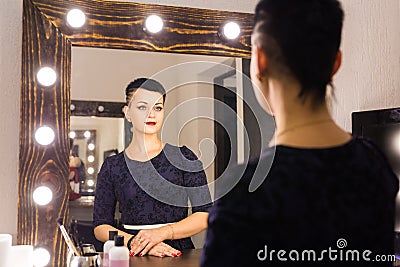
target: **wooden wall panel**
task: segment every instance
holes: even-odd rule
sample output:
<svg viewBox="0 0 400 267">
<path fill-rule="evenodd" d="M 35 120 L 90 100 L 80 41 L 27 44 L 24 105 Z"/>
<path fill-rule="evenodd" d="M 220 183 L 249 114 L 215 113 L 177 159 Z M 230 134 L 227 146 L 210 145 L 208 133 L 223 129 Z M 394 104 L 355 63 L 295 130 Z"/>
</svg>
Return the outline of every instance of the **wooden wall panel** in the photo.
<svg viewBox="0 0 400 267">
<path fill-rule="evenodd" d="M 65 246 L 56 223 L 57 218 L 61 217 L 66 220 L 68 213 L 67 193 L 68 179 L 68 155 L 69 155 L 66 132 L 68 128 L 69 114 L 65 104 L 69 102 L 70 65 L 71 47 L 67 38 L 28 1 L 24 1 L 23 24 L 22 74 L 20 126 L 19 203 L 18 222 L 18 244 L 30 244 L 43 247 L 49 250 L 52 256 L 52 262 L 48 265 L 56 266 L 63 261 L 65 253 Z M 46 66 L 52 68 L 59 74 L 55 86 L 43 87 L 37 82 L 36 74 L 39 69 Z M 48 206 L 40 206 L 34 203 L 32 198 L 33 192 L 39 185 L 46 185 L 53 191 L 53 199 Z M 35 141 L 34 135 L 36 130 L 42 126 L 49 126 L 55 131 L 55 141 L 47 146 L 42 146 Z"/>
<path fill-rule="evenodd" d="M 121 2 L 96 0 L 88 1 L 60 1 L 43 0 L 34 2 L 40 10 L 45 13 L 54 24 L 76 45 L 83 46 L 141 50 L 213 55 L 240 57 L 250 57 L 250 38 L 252 30 L 253 20 L 253 14 L 202 9 L 189 8 Z M 71 8 L 78 8 L 87 14 L 87 22 L 84 30 L 71 29 L 65 22 L 64 16 Z M 242 34 L 239 41 L 225 41 L 219 37 L 220 26 L 229 21 L 235 21 L 242 26 Z M 143 31 L 144 19 L 151 14 L 157 14 L 163 18 L 165 29 L 163 33 L 152 35 Z"/>
</svg>

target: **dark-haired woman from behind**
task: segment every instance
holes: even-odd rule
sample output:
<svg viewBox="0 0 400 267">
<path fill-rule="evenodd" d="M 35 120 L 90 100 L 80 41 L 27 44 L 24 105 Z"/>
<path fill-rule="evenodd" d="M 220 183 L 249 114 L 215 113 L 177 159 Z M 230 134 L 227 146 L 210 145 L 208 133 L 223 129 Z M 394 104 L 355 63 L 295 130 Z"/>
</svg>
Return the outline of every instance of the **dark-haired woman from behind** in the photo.
<svg viewBox="0 0 400 267">
<path fill-rule="evenodd" d="M 207 236 L 202 258 L 202 267 L 240 266 L 393 266 L 393 250 L 395 199 L 398 189 L 398 180 L 381 151 L 370 141 L 351 135 L 337 125 L 330 115 L 326 100 L 327 87 L 332 86 L 332 77 L 339 70 L 342 55 L 340 49 L 343 11 L 338 0 L 260 0 L 255 11 L 255 26 L 252 36 L 251 76 L 256 96 L 263 108 L 274 116 L 277 130 L 269 148 L 256 160 L 248 163 L 243 176 L 234 168 L 228 174 L 231 178 L 241 177 L 239 183 L 227 194 L 216 201 L 209 215 Z"/>
</svg>

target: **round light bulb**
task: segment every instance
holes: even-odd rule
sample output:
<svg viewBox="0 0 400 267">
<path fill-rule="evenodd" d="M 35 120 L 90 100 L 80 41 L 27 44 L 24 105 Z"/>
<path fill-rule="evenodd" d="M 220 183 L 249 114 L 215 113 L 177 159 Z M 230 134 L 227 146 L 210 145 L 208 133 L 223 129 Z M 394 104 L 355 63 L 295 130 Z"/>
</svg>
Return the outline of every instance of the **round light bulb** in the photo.
<svg viewBox="0 0 400 267">
<path fill-rule="evenodd" d="M 76 137 L 76 132 L 75 131 L 71 131 L 69 134 L 69 137 L 73 139 Z"/>
<path fill-rule="evenodd" d="M 67 21 L 69 25 L 70 26 L 74 28 L 79 28 L 83 26 L 85 24 L 86 18 L 85 14 L 80 10 L 78 9 L 71 9 L 67 14 Z"/>
<path fill-rule="evenodd" d="M 87 170 L 88 174 L 90 174 L 90 175 L 94 173 L 94 168 L 93 167 L 89 167 Z"/>
<path fill-rule="evenodd" d="M 94 162 L 95 158 L 93 155 L 89 155 L 91 156 L 88 156 L 87 160 L 88 158 L 88 162 Z"/>
<path fill-rule="evenodd" d="M 225 37 L 232 40 L 237 38 L 240 34 L 240 27 L 237 23 L 233 22 L 229 22 L 225 24 L 223 28 L 223 33 Z"/>
<path fill-rule="evenodd" d="M 92 151 L 95 149 L 95 145 L 93 143 L 89 143 L 91 144 L 88 144 L 88 148 L 91 152 Z"/>
<path fill-rule="evenodd" d="M 90 138 L 91 134 L 90 131 L 85 131 L 84 134 L 85 139 L 86 138 Z"/>
<path fill-rule="evenodd" d="M 99 105 L 97 109 L 99 113 L 100 112 L 104 112 L 105 108 L 103 107 L 105 106 Z"/>
<path fill-rule="evenodd" d="M 41 205 L 47 205 L 52 200 L 52 196 L 53 196 L 52 192 L 48 187 L 44 186 L 40 186 L 36 188 L 33 193 L 33 198 L 36 204 Z"/>
<path fill-rule="evenodd" d="M 39 83 L 44 86 L 49 86 L 53 85 L 56 81 L 57 77 L 56 73 L 52 68 L 48 67 L 44 67 L 40 69 L 37 74 L 37 78 Z"/>
<path fill-rule="evenodd" d="M 38 247 L 33 252 L 33 263 L 35 267 L 43 267 L 48 265 L 50 261 L 50 255 L 49 251 L 44 248 Z"/>
<path fill-rule="evenodd" d="M 87 181 L 87 185 L 91 187 L 94 186 L 94 181 L 91 179 L 90 179 Z"/>
<path fill-rule="evenodd" d="M 39 128 L 38 128 L 35 133 L 35 138 L 38 143 L 45 146 L 50 144 L 54 141 L 55 137 L 55 135 L 54 130 L 47 126 L 43 126 Z"/>
<path fill-rule="evenodd" d="M 151 15 L 146 19 L 145 24 L 145 29 L 152 33 L 157 33 L 161 31 L 163 27 L 163 22 L 161 18 L 159 16 L 155 15 Z"/>
</svg>

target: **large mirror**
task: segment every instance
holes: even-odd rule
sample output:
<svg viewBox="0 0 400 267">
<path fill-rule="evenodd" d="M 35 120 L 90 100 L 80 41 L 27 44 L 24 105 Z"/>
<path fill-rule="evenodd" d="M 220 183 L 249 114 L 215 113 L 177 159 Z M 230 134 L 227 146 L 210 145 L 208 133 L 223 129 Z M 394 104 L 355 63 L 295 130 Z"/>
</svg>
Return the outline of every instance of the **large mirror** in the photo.
<svg viewBox="0 0 400 267">
<path fill-rule="evenodd" d="M 72 153 L 81 161 L 78 183 L 70 183 L 75 190 L 71 190 L 69 208 L 71 221 L 92 221 L 93 203 L 96 187 L 96 175 L 105 158 L 109 155 L 120 152 L 129 144 L 131 138 L 130 123 L 121 117 L 121 108 L 117 108 L 114 113 L 110 112 L 110 103 L 124 103 L 125 99 L 124 91 L 127 84 L 134 79 L 140 77 L 150 77 L 162 83 L 168 91 L 165 106 L 165 122 L 159 136 L 163 141 L 170 144 L 189 147 L 202 161 L 210 186 L 211 196 L 214 192 L 213 181 L 218 175 L 215 164 L 224 171 L 227 165 L 219 166 L 216 157 L 221 161 L 226 160 L 232 164 L 245 157 L 244 137 L 237 134 L 242 128 L 240 120 L 244 112 L 237 109 L 241 100 L 235 93 L 240 85 L 237 77 L 241 75 L 238 69 L 243 63 L 241 58 L 141 51 L 72 47 L 71 92 L 72 104 L 70 122 L 70 137 L 73 142 Z M 225 141 L 217 135 L 215 129 L 230 133 L 227 146 L 220 146 Z M 216 99 L 224 88 L 216 88 L 217 84 L 231 89 L 226 92 L 231 94 L 233 99 L 228 101 L 227 95 Z M 192 238 L 196 247 L 203 247 L 203 233 Z M 218 109 L 224 110 L 223 105 L 233 109 L 231 116 L 216 114 Z M 218 123 L 216 117 L 221 117 Z M 117 221 L 120 216 L 116 214 Z M 219 149 L 224 149 L 223 154 Z"/>
<path fill-rule="evenodd" d="M 148 74 L 132 74 L 126 79 L 117 79 L 120 83 L 113 88 L 121 98 L 116 99 L 109 97 L 102 99 L 90 93 L 90 98 L 76 95 L 72 77 L 75 52 L 71 52 L 75 47 L 84 50 L 99 49 L 117 49 L 214 56 L 221 62 L 226 61 L 221 57 L 238 58 L 250 58 L 250 37 L 253 19 L 251 14 L 131 3 L 114 1 L 110 2 L 97 0 L 79 1 L 24 0 L 22 83 L 21 92 L 21 111 L 19 183 L 18 244 L 29 244 L 47 249 L 50 254 L 50 266 L 63 266 L 65 259 L 65 246 L 56 223 L 57 218 L 62 218 L 65 223 L 69 216 L 69 161 L 70 149 L 76 145 L 78 152 L 88 158 L 88 151 L 82 148 L 87 144 L 77 138 L 70 148 L 69 135 L 71 130 L 82 131 L 92 131 L 96 136 L 96 143 L 100 143 L 99 127 L 78 120 L 83 120 L 83 116 L 79 114 L 79 105 L 76 106 L 76 119 L 70 116 L 73 112 L 70 107 L 74 100 L 81 101 L 95 102 L 95 105 L 110 103 L 115 111 L 122 98 L 123 89 L 128 81 L 135 77 Z M 166 22 L 163 33 L 153 35 L 143 30 L 143 22 L 149 14 L 158 14 Z M 221 36 L 221 26 L 231 20 L 237 22 L 242 30 L 238 39 L 230 41 Z M 80 8 L 86 16 L 86 21 L 81 28 L 73 28 L 66 20 L 66 13 L 73 8 Z M 94 158 L 94 174 L 101 164 L 102 157 L 114 149 L 121 150 L 124 144 L 118 141 L 109 147 L 95 150 Z M 40 186 L 45 186 L 50 189 L 52 195 L 49 202 L 42 205 L 36 204 L 32 198 L 33 192 Z M 55 71 L 56 77 L 54 83 L 40 83 L 37 74 L 42 67 L 49 67 Z M 44 130 L 46 142 L 38 142 L 39 130 Z M 84 85 L 86 89 L 78 89 L 77 94 L 84 94 L 91 85 Z M 115 128 L 125 130 L 124 122 L 117 122 Z M 195 152 L 201 153 L 199 144 L 193 146 Z M 232 83 L 228 77 L 221 76 L 227 84 Z M 184 143 L 190 146 L 188 140 L 178 140 L 177 143 Z M 210 149 L 206 141 L 204 149 Z M 97 88 L 99 92 L 104 90 Z M 190 129 L 190 123 L 186 126 Z"/>
<path fill-rule="evenodd" d="M 73 140 L 74 154 L 80 157 L 85 169 L 84 179 L 80 179 L 80 191 L 82 196 L 89 196 L 94 195 L 96 178 L 93 174 L 97 173 L 106 155 L 113 151 L 118 153 L 128 145 L 130 139 L 129 127 L 125 133 L 126 120 L 121 117 L 122 113 L 120 109 L 115 110 L 115 114 L 108 114 L 104 116 L 102 111 L 95 116 L 90 112 L 75 114 L 78 105 L 97 102 L 98 106 L 93 106 L 97 111 L 111 102 L 118 103 L 124 103 L 125 99 L 124 91 L 127 84 L 135 78 L 144 77 L 152 77 L 156 79 L 167 79 L 161 82 L 168 90 L 165 106 L 165 119 L 168 123 L 161 132 L 163 141 L 179 146 L 186 145 L 199 156 L 204 164 L 207 176 L 210 181 L 214 181 L 214 167 L 213 163 L 216 152 L 214 148 L 214 113 L 212 100 L 214 96 L 214 79 L 234 69 L 237 59 L 226 57 L 140 51 L 73 47 L 72 52 L 71 87 L 71 97 L 73 106 L 70 119 L 70 136 Z M 182 77 L 193 77 L 193 83 L 175 86 L 181 83 Z M 204 109 L 211 106 L 208 120 L 204 118 Z M 185 122 L 185 115 L 190 112 L 195 115 Z M 192 67 L 185 67 L 182 73 L 180 65 L 189 63 Z M 200 105 L 200 98 L 205 102 L 210 99 L 210 103 Z M 231 83 L 235 88 L 237 80 L 233 80 Z M 192 101 L 191 106 L 184 103 L 188 101 Z M 93 131 L 96 136 L 90 134 L 86 131 Z M 199 111 L 193 109 L 203 109 L 202 115 Z"/>
</svg>

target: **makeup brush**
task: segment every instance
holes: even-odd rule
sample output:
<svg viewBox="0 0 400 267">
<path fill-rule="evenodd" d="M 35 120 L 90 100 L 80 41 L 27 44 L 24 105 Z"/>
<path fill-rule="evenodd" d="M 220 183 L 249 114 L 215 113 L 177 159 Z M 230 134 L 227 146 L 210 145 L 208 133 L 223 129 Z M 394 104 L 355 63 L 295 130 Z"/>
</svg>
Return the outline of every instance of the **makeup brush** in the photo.
<svg viewBox="0 0 400 267">
<path fill-rule="evenodd" d="M 57 223 L 60 229 L 65 241 L 67 244 L 70 250 L 72 250 L 76 256 L 80 256 L 80 254 L 79 252 L 73 243 L 65 228 L 62 223 L 63 223 L 63 219 L 62 218 L 58 218 L 57 221 Z"/>
</svg>

